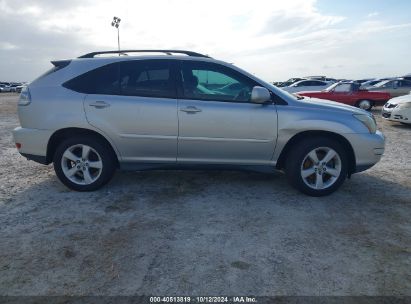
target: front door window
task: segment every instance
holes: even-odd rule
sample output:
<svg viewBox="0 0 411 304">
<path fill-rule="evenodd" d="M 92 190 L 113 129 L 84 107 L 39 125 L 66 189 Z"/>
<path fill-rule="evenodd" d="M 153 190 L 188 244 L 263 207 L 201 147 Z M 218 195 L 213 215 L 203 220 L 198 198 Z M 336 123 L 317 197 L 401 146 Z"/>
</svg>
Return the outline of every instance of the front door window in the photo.
<svg viewBox="0 0 411 304">
<path fill-rule="evenodd" d="M 209 100 L 231 102 L 250 102 L 251 94 L 252 90 L 256 83 L 233 70 L 220 65 L 204 62 L 191 62 L 183 62 L 182 77 L 183 90 L 182 94 L 184 99 Z"/>
</svg>

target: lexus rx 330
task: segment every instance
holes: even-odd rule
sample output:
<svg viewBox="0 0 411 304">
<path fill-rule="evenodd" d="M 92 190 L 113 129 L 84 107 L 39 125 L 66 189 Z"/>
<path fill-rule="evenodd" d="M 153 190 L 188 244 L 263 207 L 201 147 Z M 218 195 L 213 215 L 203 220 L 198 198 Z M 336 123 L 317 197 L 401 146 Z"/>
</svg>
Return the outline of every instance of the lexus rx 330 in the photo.
<svg viewBox="0 0 411 304">
<path fill-rule="evenodd" d="M 350 106 L 291 95 L 233 65 L 191 51 L 163 50 L 128 50 L 114 56 L 106 56 L 116 52 L 93 52 L 71 60 L 53 61 L 53 68 L 23 89 L 18 104 L 18 112 L 21 125 L 13 133 L 16 145 L 20 153 L 28 159 L 44 164 L 53 163 L 57 176 L 67 187 L 79 191 L 97 190 L 111 179 L 117 168 L 134 170 L 176 168 L 228 168 L 272 171 L 282 170 L 293 187 L 311 196 L 322 196 L 334 192 L 351 174 L 365 170 L 378 162 L 384 151 L 384 137 L 377 129 L 373 114 Z"/>
</svg>

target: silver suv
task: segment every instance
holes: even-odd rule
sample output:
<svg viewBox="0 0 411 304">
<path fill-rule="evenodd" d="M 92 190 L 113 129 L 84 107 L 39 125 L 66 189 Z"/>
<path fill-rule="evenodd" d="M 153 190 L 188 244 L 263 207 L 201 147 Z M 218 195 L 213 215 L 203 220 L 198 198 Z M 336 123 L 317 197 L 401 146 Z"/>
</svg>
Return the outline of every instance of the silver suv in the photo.
<svg viewBox="0 0 411 304">
<path fill-rule="evenodd" d="M 20 153 L 27 158 L 43 164 L 53 163 L 57 176 L 69 188 L 80 191 L 96 190 L 109 181 L 117 168 L 135 170 L 197 167 L 202 168 L 269 170 L 284 170 L 292 186 L 309 195 L 320 196 L 332 193 L 352 174 L 369 168 L 379 161 L 384 151 L 384 137 L 376 128 L 376 122 L 370 113 L 356 108 L 322 100 L 301 98 L 289 94 L 233 65 L 194 52 L 170 50 L 128 50 L 120 52 L 94 52 L 72 60 L 52 61 L 54 67 L 23 90 L 20 97 L 18 111 L 21 126 L 13 131 L 16 145 Z M 106 56 L 115 53 L 123 56 Z"/>
</svg>

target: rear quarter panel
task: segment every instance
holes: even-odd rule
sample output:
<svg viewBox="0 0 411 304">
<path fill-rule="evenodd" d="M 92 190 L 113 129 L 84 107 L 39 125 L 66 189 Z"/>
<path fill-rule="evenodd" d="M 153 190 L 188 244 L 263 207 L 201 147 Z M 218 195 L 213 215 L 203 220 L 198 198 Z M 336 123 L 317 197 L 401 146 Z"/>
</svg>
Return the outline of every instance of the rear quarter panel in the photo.
<svg viewBox="0 0 411 304">
<path fill-rule="evenodd" d="M 29 87 L 32 101 L 28 106 L 19 106 L 18 111 L 20 122 L 22 127 L 27 128 L 49 130 L 55 130 L 67 127 L 87 127 L 88 125 L 85 115 L 83 105 L 84 94 L 77 93 L 59 86 L 34 86 L 36 87 Z"/>
<path fill-rule="evenodd" d="M 373 102 L 377 105 L 381 105 L 391 98 L 390 94 L 387 92 L 364 91 L 359 91 L 358 94 L 358 100 L 368 100 L 375 101 Z"/>
</svg>

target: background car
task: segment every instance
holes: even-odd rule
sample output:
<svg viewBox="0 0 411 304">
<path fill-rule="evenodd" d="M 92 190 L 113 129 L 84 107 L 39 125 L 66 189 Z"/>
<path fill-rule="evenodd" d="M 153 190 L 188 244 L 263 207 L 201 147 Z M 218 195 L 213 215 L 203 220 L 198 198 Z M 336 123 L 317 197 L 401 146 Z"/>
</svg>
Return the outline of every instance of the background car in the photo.
<svg viewBox="0 0 411 304">
<path fill-rule="evenodd" d="M 382 117 L 388 120 L 402 123 L 407 124 L 411 124 L 411 91 L 409 94 L 402 96 L 390 99 L 384 106 L 382 110 Z"/>
<path fill-rule="evenodd" d="M 16 91 L 17 93 L 21 93 L 22 90 L 25 86 L 26 85 L 22 84 L 16 87 Z"/>
<path fill-rule="evenodd" d="M 408 80 L 411 81 L 411 73 L 409 74 L 408 74 L 402 77 L 404 80 Z"/>
<path fill-rule="evenodd" d="M 11 92 L 11 90 L 10 86 L 9 86 L 5 84 L 0 84 L 0 92 Z"/>
<path fill-rule="evenodd" d="M 388 80 L 392 80 L 399 79 L 396 77 L 388 77 L 384 78 L 377 78 L 361 83 L 361 87 L 362 89 L 366 89 L 371 88 L 380 83 Z"/>
<path fill-rule="evenodd" d="M 281 89 L 286 91 L 290 93 L 294 93 L 302 91 L 317 91 L 325 89 L 331 85 L 331 84 L 332 83 L 318 80 L 301 80 L 291 85 L 286 87 L 282 87 Z"/>
<path fill-rule="evenodd" d="M 379 91 L 388 92 L 391 96 L 392 97 L 396 97 L 404 95 L 406 95 L 410 92 L 411 88 L 411 81 L 407 80 L 405 80 L 401 78 L 401 79 L 388 80 L 381 82 L 377 84 L 372 87 L 366 88 L 370 91 Z"/>
<path fill-rule="evenodd" d="M 356 82 L 360 84 L 367 83 L 365 82 L 376 80 L 373 78 L 369 78 L 365 79 L 358 79 L 353 81 Z"/>
<path fill-rule="evenodd" d="M 337 82 L 338 82 L 338 80 L 334 78 L 329 78 L 325 76 L 307 76 L 300 78 L 301 77 L 296 77 L 288 79 L 287 81 L 281 82 L 273 82 L 274 85 L 278 87 L 286 87 L 290 86 L 295 83 L 304 80 L 318 80 L 322 81 L 327 82 L 330 84 Z"/>
<path fill-rule="evenodd" d="M 291 85 L 301 80 L 305 80 L 305 78 L 291 78 L 286 81 L 284 82 L 277 82 L 273 85 L 276 85 L 278 87 L 286 87 Z"/>
<path fill-rule="evenodd" d="M 360 84 L 353 82 L 347 83 L 337 83 L 329 87 L 325 90 L 321 91 L 307 92 L 300 92 L 297 94 L 301 96 L 312 97 L 322 99 L 330 100 L 354 106 L 361 108 L 365 110 L 369 110 L 375 105 L 381 105 L 390 99 L 390 94 L 386 92 L 371 92 L 366 90 L 360 89 Z"/>
<path fill-rule="evenodd" d="M 11 83 L 10 86 L 10 92 L 18 92 L 18 88 L 20 88 L 20 92 L 21 90 L 22 84 L 20 83 Z"/>
<path fill-rule="evenodd" d="M 374 80 L 369 80 L 362 83 L 359 84 L 361 84 L 361 88 L 366 89 L 370 87 L 372 87 L 376 84 L 380 83 L 383 80 L 377 79 L 372 79 Z"/>
<path fill-rule="evenodd" d="M 333 78 L 329 78 L 325 76 L 307 76 L 303 78 L 307 79 L 318 80 L 329 82 L 335 83 L 336 81 L 337 83 L 337 79 Z"/>
</svg>

